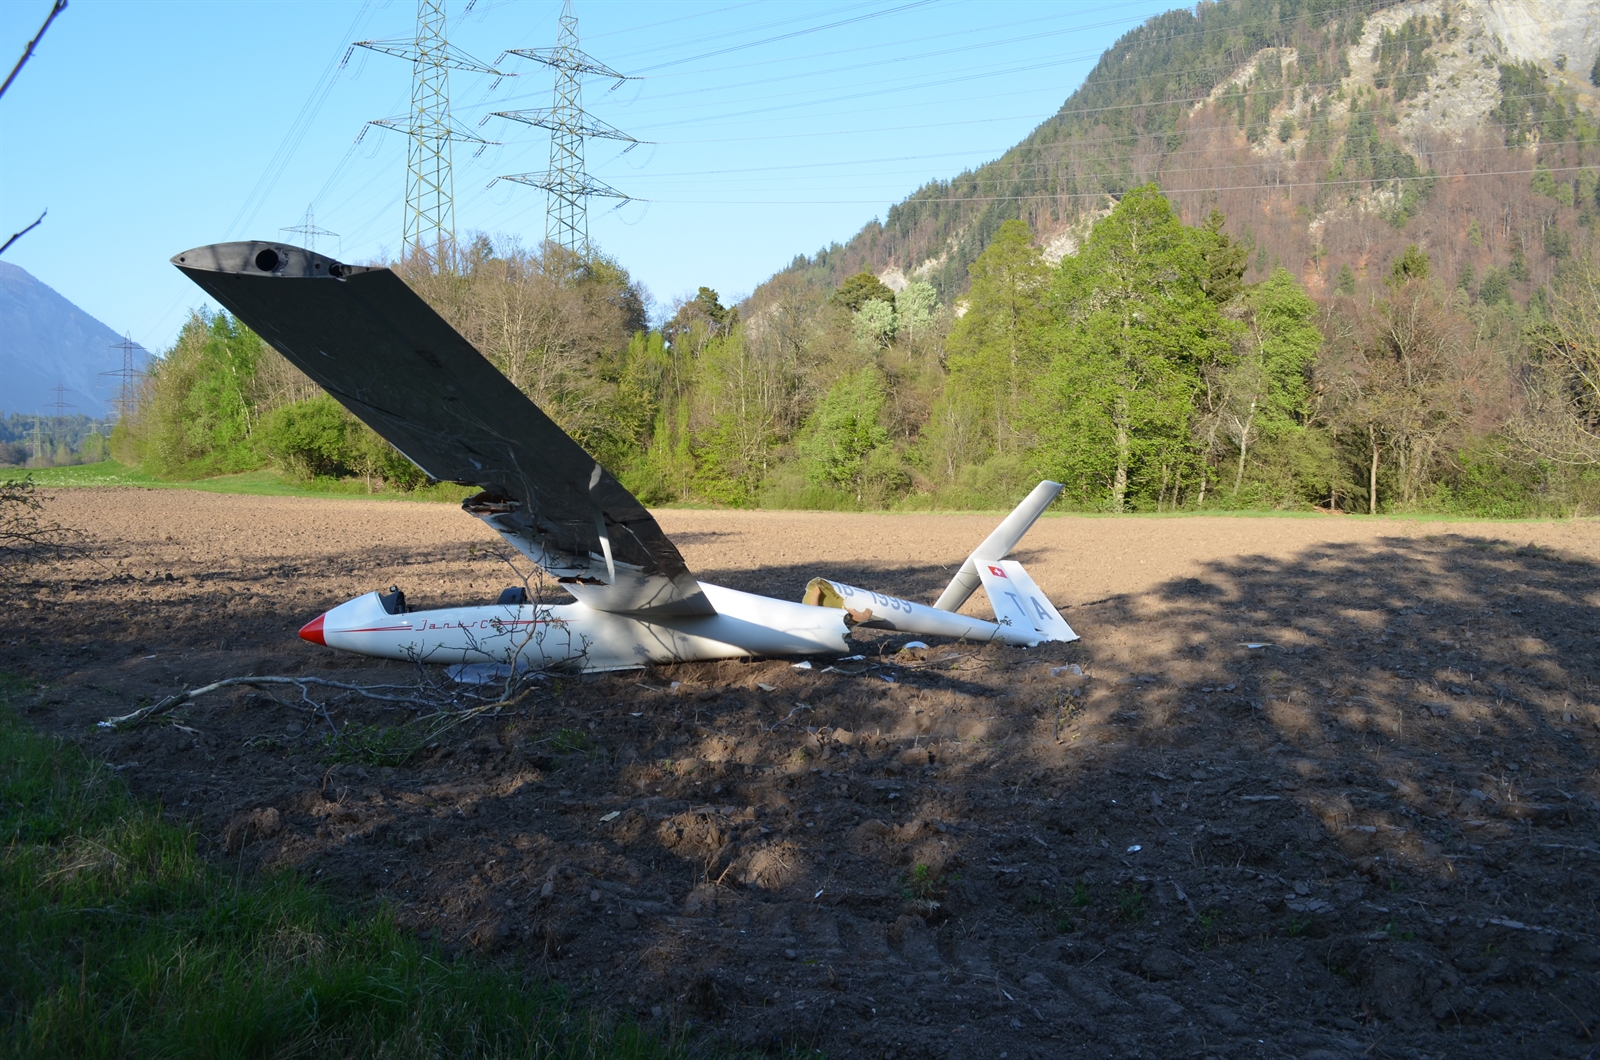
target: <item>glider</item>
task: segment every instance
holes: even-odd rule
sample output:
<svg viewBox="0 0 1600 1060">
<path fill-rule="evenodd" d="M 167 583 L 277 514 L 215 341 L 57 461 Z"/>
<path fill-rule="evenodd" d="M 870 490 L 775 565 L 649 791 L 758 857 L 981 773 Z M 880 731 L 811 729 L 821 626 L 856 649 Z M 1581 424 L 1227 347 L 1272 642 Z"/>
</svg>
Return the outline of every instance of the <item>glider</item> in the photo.
<svg viewBox="0 0 1600 1060">
<path fill-rule="evenodd" d="M 810 582 L 799 604 L 699 582 L 645 507 L 388 268 L 349 265 L 283 244 L 245 241 L 202 246 L 173 257 L 173 264 L 433 479 L 479 487 L 462 504 L 568 591 L 577 602 L 553 606 L 529 599 L 524 586 L 507 589 L 494 604 L 432 610 L 409 610 L 401 591 L 372 592 L 338 605 L 305 625 L 299 636 L 318 644 L 374 657 L 450 664 L 457 677 L 566 666 L 591 671 L 698 660 L 849 651 L 846 638 L 852 625 L 958 639 L 1025 645 L 1078 638 L 1020 564 L 1004 558 L 1063 487 L 1044 481 L 970 555 L 936 603 L 929 606 L 821 578 Z M 980 584 L 995 608 L 993 623 L 957 613 Z"/>
</svg>

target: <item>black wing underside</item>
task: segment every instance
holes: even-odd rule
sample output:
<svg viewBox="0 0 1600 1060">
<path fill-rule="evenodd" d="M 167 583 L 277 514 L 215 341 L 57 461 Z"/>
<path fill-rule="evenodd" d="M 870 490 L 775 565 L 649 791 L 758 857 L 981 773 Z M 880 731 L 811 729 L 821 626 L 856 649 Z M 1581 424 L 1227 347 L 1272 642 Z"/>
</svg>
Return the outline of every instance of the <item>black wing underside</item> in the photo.
<svg viewBox="0 0 1600 1060">
<path fill-rule="evenodd" d="M 432 478 L 479 486 L 484 491 L 463 504 L 570 589 L 584 604 L 606 611 L 662 615 L 710 615 L 715 613 L 673 543 L 633 496 L 388 268 L 347 266 L 303 249 L 271 243 L 235 242 L 197 248 L 174 257 L 172 263 Z"/>
</svg>

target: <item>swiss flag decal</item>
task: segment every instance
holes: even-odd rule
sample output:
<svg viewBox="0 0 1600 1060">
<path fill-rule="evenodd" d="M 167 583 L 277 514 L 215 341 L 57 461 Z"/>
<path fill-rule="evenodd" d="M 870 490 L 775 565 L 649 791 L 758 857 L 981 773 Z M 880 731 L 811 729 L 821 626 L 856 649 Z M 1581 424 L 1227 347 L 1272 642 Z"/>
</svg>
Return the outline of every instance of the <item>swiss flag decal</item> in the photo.
<svg viewBox="0 0 1600 1060">
<path fill-rule="evenodd" d="M 992 565 L 988 565 L 988 568 L 991 574 L 996 577 L 1005 578 L 1006 576 L 1005 572 L 1000 568 Z"/>
</svg>

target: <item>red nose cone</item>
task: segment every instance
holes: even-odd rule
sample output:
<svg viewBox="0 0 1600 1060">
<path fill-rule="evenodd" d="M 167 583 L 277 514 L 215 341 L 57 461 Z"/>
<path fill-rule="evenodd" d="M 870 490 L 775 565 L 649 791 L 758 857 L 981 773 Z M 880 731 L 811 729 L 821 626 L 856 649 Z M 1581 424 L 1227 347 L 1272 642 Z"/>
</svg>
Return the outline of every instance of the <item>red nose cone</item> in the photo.
<svg viewBox="0 0 1600 1060">
<path fill-rule="evenodd" d="M 320 615 L 300 629 L 299 634 L 301 638 L 313 643 L 326 646 L 323 632 L 325 615 Z"/>
</svg>

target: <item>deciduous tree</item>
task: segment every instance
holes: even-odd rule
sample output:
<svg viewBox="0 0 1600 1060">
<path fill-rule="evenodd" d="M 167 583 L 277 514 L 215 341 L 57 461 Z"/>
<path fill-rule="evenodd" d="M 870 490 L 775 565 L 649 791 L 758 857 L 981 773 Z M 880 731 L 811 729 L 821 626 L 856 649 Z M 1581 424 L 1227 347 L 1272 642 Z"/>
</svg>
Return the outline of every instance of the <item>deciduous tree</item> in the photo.
<svg viewBox="0 0 1600 1060">
<path fill-rule="evenodd" d="M 1232 326 L 1204 290 L 1210 276 L 1203 239 L 1180 221 L 1154 184 L 1129 191 L 1109 216 L 1097 222 L 1079 255 L 1062 259 L 1051 296 L 1057 320 L 1049 366 L 1035 391 L 1030 418 L 1041 441 L 1035 457 L 1047 469 L 1077 484 L 1099 483 L 1112 511 L 1126 510 L 1130 488 L 1148 491 L 1159 468 L 1171 474 L 1193 457 L 1190 422 L 1203 368 L 1228 356 Z"/>
</svg>

